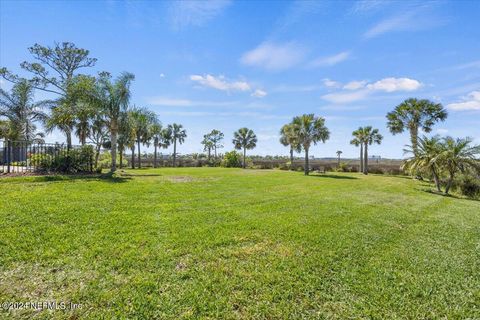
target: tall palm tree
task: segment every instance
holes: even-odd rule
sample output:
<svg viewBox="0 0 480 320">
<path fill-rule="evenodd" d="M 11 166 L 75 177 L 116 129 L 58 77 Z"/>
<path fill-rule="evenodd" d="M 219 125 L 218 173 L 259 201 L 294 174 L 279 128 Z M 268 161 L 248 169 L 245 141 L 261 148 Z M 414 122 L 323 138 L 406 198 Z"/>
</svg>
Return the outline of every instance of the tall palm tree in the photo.
<svg viewBox="0 0 480 320">
<path fill-rule="evenodd" d="M 357 146 L 357 147 L 360 146 L 360 154 L 359 158 L 360 164 L 359 172 L 363 172 L 364 171 L 363 168 L 364 163 L 363 158 L 363 150 L 364 140 L 362 128 L 360 126 L 360 128 L 352 132 L 352 134 L 354 137 L 350 142 L 350 144 Z"/>
<path fill-rule="evenodd" d="M 181 124 L 179 124 L 173 123 L 172 125 L 168 125 L 168 129 L 171 133 L 171 140 L 173 143 L 174 148 L 173 155 L 173 167 L 177 166 L 176 165 L 176 147 L 177 143 L 182 144 L 187 136 L 186 131 Z"/>
<path fill-rule="evenodd" d="M 150 135 L 153 140 L 154 150 L 154 163 L 153 165 L 155 169 L 157 167 L 158 157 L 158 148 L 162 142 L 162 133 L 163 129 L 161 124 L 159 121 L 155 121 L 150 127 Z"/>
<path fill-rule="evenodd" d="M 99 106 L 104 116 L 110 133 L 111 149 L 111 155 L 112 161 L 111 168 L 111 172 L 116 171 L 117 139 L 119 127 L 119 122 L 122 111 L 126 111 L 127 110 L 130 97 L 130 85 L 134 78 L 133 74 L 125 72 L 123 73 L 113 81 L 112 81 L 110 73 L 102 72 L 97 81 L 95 90 L 91 96 L 91 100 Z"/>
<path fill-rule="evenodd" d="M 301 152 L 301 145 L 299 142 L 294 130 L 294 125 L 291 123 L 287 124 L 286 124 L 281 128 L 280 133 L 280 143 L 285 146 L 289 146 L 290 150 L 289 149 L 290 157 L 290 164 L 291 162 L 290 168 L 293 169 L 294 153 L 294 151 L 299 152 L 297 153 Z"/>
<path fill-rule="evenodd" d="M 434 124 L 439 121 L 444 121 L 448 116 L 447 112 L 440 103 L 435 103 L 425 99 L 421 99 L 409 98 L 400 104 L 391 112 L 387 113 L 387 126 L 392 134 L 397 134 L 408 130 L 410 134 L 411 144 L 414 154 L 416 154 L 418 149 L 418 132 L 420 128 L 425 132 L 430 132 Z"/>
<path fill-rule="evenodd" d="M 419 170 L 426 170 L 431 173 L 436 187 L 439 192 L 441 191 L 440 181 L 439 177 L 440 171 L 438 157 L 442 151 L 442 147 L 441 140 L 439 136 L 435 136 L 430 138 L 424 136 L 418 139 L 417 153 L 415 154 L 411 145 L 404 149 L 405 153 L 412 154 L 412 157 L 406 160 L 402 166 L 403 169 L 411 171 L 413 174 Z"/>
<path fill-rule="evenodd" d="M 325 119 L 321 117 L 317 117 L 313 114 L 303 114 L 302 116 L 298 116 L 294 118 L 292 122 L 295 135 L 298 139 L 298 142 L 302 147 L 305 152 L 305 166 L 304 171 L 305 175 L 309 175 L 309 150 L 312 144 L 315 145 L 319 142 L 324 142 L 329 139 L 330 133 L 328 129 L 325 125 Z"/>
<path fill-rule="evenodd" d="M 338 158 L 338 167 L 340 167 L 341 155 L 343 152 L 340 150 L 339 149 L 336 153 Z"/>
<path fill-rule="evenodd" d="M 363 172 L 366 176 L 368 173 L 368 146 L 374 144 L 381 144 L 382 139 L 383 141 L 383 136 L 380 134 L 378 129 L 374 129 L 370 126 L 369 126 L 362 128 L 363 133 L 364 153 L 364 161 Z"/>
<path fill-rule="evenodd" d="M 472 167 L 480 171 L 480 160 L 477 158 L 480 154 L 480 145 L 471 145 L 472 141 L 472 138 L 458 139 L 454 139 L 451 137 L 447 137 L 443 139 L 441 151 L 437 160 L 442 166 L 444 166 L 449 176 L 446 184 L 445 194 L 448 194 L 453 182 L 455 174 L 459 170 L 464 171 L 466 167 Z"/>
<path fill-rule="evenodd" d="M 243 149 L 243 162 L 242 166 L 245 170 L 246 166 L 246 149 L 250 150 L 256 147 L 257 139 L 257 138 L 253 130 L 244 127 L 237 130 L 239 131 L 234 132 L 234 138 L 232 141 L 234 145 L 235 149 L 239 150 Z"/>
<path fill-rule="evenodd" d="M 34 88 L 27 80 L 23 80 L 13 85 L 10 93 L 0 88 L 0 116 L 6 117 L 9 121 L 9 138 L 15 140 L 32 140 L 37 135 L 35 121 L 43 121 L 46 117 L 46 113 L 42 110 L 46 107 L 52 104 L 52 101 L 43 100 L 45 101 L 34 102 Z"/>
<path fill-rule="evenodd" d="M 131 113 L 132 119 L 133 129 L 135 133 L 138 153 L 137 154 L 137 158 L 138 168 L 141 168 L 141 154 L 140 147 L 142 143 L 148 145 L 151 139 L 151 126 L 158 122 L 157 118 L 155 113 L 145 108 L 134 108 Z"/>
</svg>

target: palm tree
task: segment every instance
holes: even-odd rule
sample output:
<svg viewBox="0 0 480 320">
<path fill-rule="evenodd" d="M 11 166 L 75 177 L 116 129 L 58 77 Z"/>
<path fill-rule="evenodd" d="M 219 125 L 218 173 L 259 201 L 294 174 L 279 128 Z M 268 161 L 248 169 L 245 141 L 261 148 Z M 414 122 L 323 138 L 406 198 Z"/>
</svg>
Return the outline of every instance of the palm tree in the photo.
<svg viewBox="0 0 480 320">
<path fill-rule="evenodd" d="M 414 153 L 412 146 L 408 146 L 404 151 L 413 155 L 412 157 L 406 160 L 402 166 L 403 169 L 411 171 L 413 173 L 419 170 L 425 170 L 429 171 L 432 175 L 436 187 L 439 192 L 441 191 L 439 175 L 440 173 L 440 169 L 438 163 L 438 157 L 442 151 L 442 147 L 441 140 L 439 136 L 435 136 L 431 138 L 424 136 L 418 139 L 417 154 Z"/>
<path fill-rule="evenodd" d="M 243 149 L 243 162 L 242 166 L 245 170 L 246 166 L 246 149 L 250 150 L 256 147 L 257 139 L 257 138 L 253 130 L 252 130 L 245 127 L 244 128 L 240 128 L 238 131 L 234 132 L 234 138 L 232 141 L 234 145 L 235 149 L 239 150 Z"/>
<path fill-rule="evenodd" d="M 89 130 L 89 134 L 88 138 L 91 143 L 95 144 L 95 167 L 99 166 L 98 165 L 98 160 L 100 152 L 101 147 L 107 142 L 108 138 L 108 134 L 104 119 L 99 115 L 97 115 L 92 122 L 91 126 Z"/>
<path fill-rule="evenodd" d="M 155 169 L 157 166 L 157 154 L 158 154 L 157 150 L 161 142 L 162 136 L 162 131 L 163 129 L 161 123 L 158 121 L 157 121 L 150 126 L 150 136 L 151 136 L 153 140 L 154 150 L 154 163 L 153 165 Z"/>
<path fill-rule="evenodd" d="M 370 126 L 366 127 L 362 128 L 363 133 L 364 153 L 364 161 L 363 172 L 366 176 L 368 173 L 368 146 L 374 144 L 380 144 L 384 137 L 380 134 L 378 129 L 374 129 Z"/>
<path fill-rule="evenodd" d="M 168 129 L 171 133 L 171 140 L 173 143 L 174 148 L 173 157 L 173 167 L 177 166 L 176 165 L 176 150 L 177 140 L 179 144 L 182 144 L 187 136 L 186 131 L 181 124 L 179 124 L 173 123 L 172 125 L 168 125 Z"/>
<path fill-rule="evenodd" d="M 291 122 L 290 124 L 286 124 L 281 128 L 280 133 L 280 143 L 285 146 L 289 146 L 290 148 L 289 153 L 290 151 L 290 167 L 292 170 L 293 166 L 294 157 L 293 155 L 294 151 L 299 152 L 301 152 L 301 145 L 302 144 L 298 143 L 298 139 L 295 133 L 294 128 L 294 126 Z"/>
<path fill-rule="evenodd" d="M 418 149 L 418 132 L 420 128 L 425 132 L 430 132 L 434 124 L 439 121 L 444 121 L 448 116 L 447 112 L 440 103 L 435 103 L 425 99 L 420 99 L 410 98 L 395 107 L 394 111 L 387 113 L 387 126 L 393 135 L 404 132 L 406 129 L 410 131 L 411 147 L 415 155 Z"/>
<path fill-rule="evenodd" d="M 449 176 L 446 184 L 445 194 L 448 194 L 453 182 L 454 176 L 458 170 L 465 171 L 465 167 L 472 167 L 480 171 L 480 161 L 477 157 L 480 153 L 480 145 L 471 146 L 472 140 L 471 138 L 459 139 L 454 139 L 451 137 L 447 137 L 443 139 L 441 151 L 436 160 L 443 166 L 444 166 Z"/>
<path fill-rule="evenodd" d="M 298 143 L 302 146 L 305 153 L 305 166 L 304 171 L 305 175 L 309 175 L 309 160 L 308 156 L 309 150 L 312 144 L 315 145 L 320 141 L 324 143 L 328 140 L 330 135 L 329 131 L 325 125 L 325 119 L 321 117 L 317 117 L 313 114 L 303 114 L 302 116 L 298 116 L 294 118 L 292 122 L 295 135 L 298 139 Z"/>
<path fill-rule="evenodd" d="M 13 86 L 10 93 L 0 88 L 0 116 L 6 117 L 9 121 L 9 138 L 15 140 L 32 140 L 37 136 L 35 121 L 43 121 L 46 117 L 46 113 L 42 111 L 45 107 L 51 105 L 52 101 L 44 101 L 34 102 L 34 87 L 26 80 L 22 80 Z"/>
<path fill-rule="evenodd" d="M 138 153 L 137 154 L 137 158 L 138 168 L 141 168 L 141 156 L 140 145 L 145 143 L 148 147 L 149 142 L 151 139 L 151 126 L 158 122 L 157 118 L 155 113 L 145 108 L 134 108 L 131 113 L 133 129 L 135 133 L 136 140 Z"/>
<path fill-rule="evenodd" d="M 363 158 L 363 150 L 364 140 L 362 128 L 360 126 L 360 128 L 352 132 L 352 134 L 354 137 L 355 138 L 350 141 L 350 144 L 357 146 L 357 147 L 360 146 L 360 155 L 359 159 L 360 161 L 360 165 L 359 172 L 363 172 L 364 171 L 363 168 L 364 163 Z"/>
<path fill-rule="evenodd" d="M 338 167 L 340 167 L 340 165 L 341 157 L 340 159 L 342 152 L 343 154 L 343 152 L 339 150 L 336 152 L 338 159 Z"/>
<path fill-rule="evenodd" d="M 95 90 L 91 96 L 91 100 L 100 107 L 103 114 L 110 133 L 111 149 L 111 155 L 112 161 L 111 168 L 111 172 L 117 171 L 116 170 L 117 135 L 119 130 L 119 124 L 121 113 L 127 109 L 130 97 L 130 85 L 134 78 L 133 74 L 124 72 L 116 79 L 112 82 L 110 73 L 103 72 L 101 73 L 97 82 Z"/>
</svg>

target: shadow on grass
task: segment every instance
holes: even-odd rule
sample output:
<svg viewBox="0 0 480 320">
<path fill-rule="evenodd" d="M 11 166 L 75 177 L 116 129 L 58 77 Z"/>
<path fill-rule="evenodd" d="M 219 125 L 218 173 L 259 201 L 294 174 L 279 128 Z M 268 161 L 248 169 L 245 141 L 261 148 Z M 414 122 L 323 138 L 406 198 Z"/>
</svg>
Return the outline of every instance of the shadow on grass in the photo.
<svg viewBox="0 0 480 320">
<path fill-rule="evenodd" d="M 347 176 L 331 174 L 310 174 L 309 177 L 325 178 L 336 179 L 340 179 L 353 180 L 358 179 L 357 177 Z"/>
<path fill-rule="evenodd" d="M 6 179 L 1 182 L 4 183 L 10 183 L 41 182 L 56 182 L 65 181 L 63 182 L 80 180 L 89 181 L 100 181 L 110 183 L 123 183 L 127 182 L 133 178 L 120 176 L 116 174 L 108 173 L 104 174 L 82 174 L 60 175 L 55 175 L 33 176 L 24 176 L 12 177 L 12 179 Z"/>
<path fill-rule="evenodd" d="M 422 191 L 427 193 L 432 194 L 439 196 L 441 196 L 447 198 L 451 198 L 461 200 L 466 200 L 471 201 L 480 202 L 480 199 L 471 198 L 458 196 L 457 195 L 449 194 L 445 194 L 444 192 L 440 192 L 436 190 L 428 189 L 422 189 Z"/>
</svg>

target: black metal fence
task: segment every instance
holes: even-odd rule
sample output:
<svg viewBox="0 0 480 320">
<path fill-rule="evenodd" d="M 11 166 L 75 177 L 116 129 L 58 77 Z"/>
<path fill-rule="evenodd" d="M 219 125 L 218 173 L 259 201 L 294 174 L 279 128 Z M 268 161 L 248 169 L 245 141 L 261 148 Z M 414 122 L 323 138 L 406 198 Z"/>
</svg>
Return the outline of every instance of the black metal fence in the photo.
<svg viewBox="0 0 480 320">
<path fill-rule="evenodd" d="M 90 146 L 73 146 L 69 147 L 65 144 L 40 143 L 35 141 L 24 141 L 0 140 L 0 173 L 17 173 L 40 172 L 63 172 L 67 173 L 84 172 L 93 172 L 93 148 Z"/>
</svg>

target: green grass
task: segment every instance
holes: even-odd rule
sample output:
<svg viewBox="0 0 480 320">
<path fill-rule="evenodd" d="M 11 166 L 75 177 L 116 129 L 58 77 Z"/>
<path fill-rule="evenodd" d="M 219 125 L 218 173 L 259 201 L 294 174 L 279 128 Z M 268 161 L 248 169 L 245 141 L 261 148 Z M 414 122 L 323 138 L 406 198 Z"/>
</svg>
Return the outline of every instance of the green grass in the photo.
<svg viewBox="0 0 480 320">
<path fill-rule="evenodd" d="M 0 311 L 0 317 L 29 318 L 98 318 L 177 319 L 183 318 L 240 319 L 336 319 L 359 318 L 384 319 L 480 319 L 480 202 L 432 194 L 428 185 L 408 178 L 352 174 L 330 174 L 306 177 L 295 172 L 205 168 L 126 170 L 122 177 L 112 178 L 25 177 L 0 179 L 0 301 L 64 301 L 83 304 L 81 309 L 64 311 L 30 310 Z"/>
</svg>

